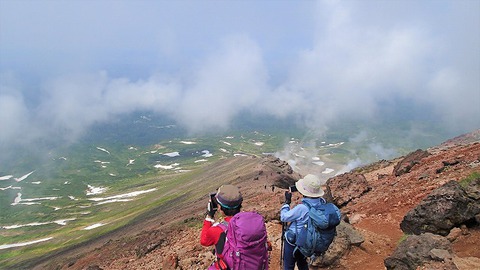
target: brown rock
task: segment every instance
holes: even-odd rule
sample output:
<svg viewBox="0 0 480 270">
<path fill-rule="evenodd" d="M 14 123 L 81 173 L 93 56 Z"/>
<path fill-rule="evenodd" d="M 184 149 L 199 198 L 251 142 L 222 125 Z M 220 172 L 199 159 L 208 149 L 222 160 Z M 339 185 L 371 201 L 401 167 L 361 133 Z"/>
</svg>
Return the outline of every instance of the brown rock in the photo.
<svg viewBox="0 0 480 270">
<path fill-rule="evenodd" d="M 368 184 L 364 175 L 363 174 L 349 173 L 345 173 L 332 178 L 327 181 L 327 188 L 325 198 L 328 200 L 333 202 L 340 207 L 344 206 L 353 200 L 360 197 L 365 193 L 371 190 L 371 188 Z"/>
<path fill-rule="evenodd" d="M 395 176 L 399 176 L 409 172 L 412 168 L 412 167 L 420 162 L 420 160 L 430 155 L 428 152 L 420 149 L 417 149 L 417 150 L 413 152 L 408 155 L 395 166 L 393 171 Z"/>
</svg>

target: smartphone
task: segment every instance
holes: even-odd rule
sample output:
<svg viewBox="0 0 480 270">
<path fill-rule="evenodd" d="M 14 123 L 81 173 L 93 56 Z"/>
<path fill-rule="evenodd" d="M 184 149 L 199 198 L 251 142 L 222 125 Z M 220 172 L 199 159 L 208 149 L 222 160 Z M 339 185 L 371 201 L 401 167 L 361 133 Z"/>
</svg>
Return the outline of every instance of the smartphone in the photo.
<svg viewBox="0 0 480 270">
<path fill-rule="evenodd" d="M 291 187 L 290 185 L 289 190 L 291 193 L 296 192 L 298 191 L 296 186 L 294 185 L 292 186 Z"/>
<path fill-rule="evenodd" d="M 211 209 L 216 210 L 218 210 L 218 205 L 215 198 L 216 193 L 210 193 L 210 199 Z"/>
</svg>

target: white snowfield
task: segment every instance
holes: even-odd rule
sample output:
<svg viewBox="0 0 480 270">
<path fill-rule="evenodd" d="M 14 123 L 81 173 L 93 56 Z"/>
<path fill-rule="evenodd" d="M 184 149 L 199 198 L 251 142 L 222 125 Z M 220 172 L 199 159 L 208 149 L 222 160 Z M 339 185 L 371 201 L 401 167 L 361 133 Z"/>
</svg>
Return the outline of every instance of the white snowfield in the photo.
<svg viewBox="0 0 480 270">
<path fill-rule="evenodd" d="M 139 195 L 151 192 L 157 190 L 157 188 L 152 188 L 152 189 L 137 191 L 132 192 L 128 193 L 111 196 L 107 197 L 103 197 L 89 198 L 89 200 L 94 201 L 100 202 L 103 201 L 116 200 L 118 201 L 122 199 L 134 197 Z"/>
<path fill-rule="evenodd" d="M 323 171 L 321 172 L 324 174 L 328 174 L 334 172 L 334 169 L 328 168 L 327 168 Z"/>
<path fill-rule="evenodd" d="M 206 157 L 211 157 L 214 155 L 212 154 L 207 150 L 203 150 L 202 153 L 205 153 L 201 156 Z"/>
<path fill-rule="evenodd" d="M 76 219 L 74 218 L 68 218 L 70 219 L 65 219 L 57 220 L 49 222 L 36 222 L 24 224 L 17 224 L 5 226 L 3 226 L 0 228 L 7 229 L 15 229 L 23 227 L 25 227 L 40 226 L 50 224 L 56 224 L 64 226 L 66 225 L 68 221 L 72 221 Z"/>
<path fill-rule="evenodd" d="M 178 163 L 174 163 L 170 165 L 162 165 L 160 164 L 154 165 L 155 168 L 169 170 L 169 169 L 173 169 L 181 164 Z"/>
<path fill-rule="evenodd" d="M 321 166 L 325 165 L 325 163 L 321 161 L 315 161 L 311 163 L 313 163 L 313 164 Z"/>
<path fill-rule="evenodd" d="M 1 176 L 0 179 L 0 181 L 4 180 L 8 180 L 12 178 L 14 176 L 12 175 L 4 175 L 6 176 Z"/>
<path fill-rule="evenodd" d="M 187 145 L 196 144 L 196 142 L 188 141 L 180 141 L 180 143 L 187 144 Z"/>
<path fill-rule="evenodd" d="M 86 195 L 88 196 L 95 195 L 103 193 L 108 189 L 104 187 L 95 187 L 91 185 L 87 185 Z"/>
<path fill-rule="evenodd" d="M 17 204 L 31 205 L 40 204 L 40 203 L 36 201 L 48 200 L 55 200 L 59 198 L 60 197 L 48 197 L 36 198 L 22 199 L 22 193 L 17 193 L 17 196 L 14 198 L 14 202 L 10 205 L 19 205 Z"/>
<path fill-rule="evenodd" d="M 173 157 L 180 156 L 179 152 L 171 152 L 169 153 L 164 153 L 163 155 L 170 157 Z"/>
<path fill-rule="evenodd" d="M 17 187 L 10 185 L 9 186 L 2 188 L 0 188 L 0 190 L 15 189 L 20 190 L 21 188 L 22 187 Z"/>
<path fill-rule="evenodd" d="M 22 176 L 23 177 L 18 178 L 14 178 L 15 181 L 19 182 L 24 180 L 31 175 L 34 171 L 33 171 L 29 173 Z"/>
<path fill-rule="evenodd" d="M 95 148 L 97 149 L 104 152 L 108 153 L 110 156 L 110 152 L 104 148 L 98 147 Z"/>
<path fill-rule="evenodd" d="M 110 162 L 106 161 L 95 160 L 94 162 L 97 163 L 101 163 L 102 165 L 105 164 L 110 164 Z"/>
<path fill-rule="evenodd" d="M 105 225 L 107 224 L 101 223 L 98 223 L 91 225 L 84 228 L 83 230 L 91 230 Z"/>
<path fill-rule="evenodd" d="M 0 245 L 0 250 L 2 249 L 6 249 L 16 247 L 20 247 L 30 245 L 37 243 L 38 243 L 46 241 L 53 239 L 53 237 L 47 237 L 49 238 L 45 238 L 31 241 L 27 242 L 23 242 L 11 244 Z"/>
</svg>

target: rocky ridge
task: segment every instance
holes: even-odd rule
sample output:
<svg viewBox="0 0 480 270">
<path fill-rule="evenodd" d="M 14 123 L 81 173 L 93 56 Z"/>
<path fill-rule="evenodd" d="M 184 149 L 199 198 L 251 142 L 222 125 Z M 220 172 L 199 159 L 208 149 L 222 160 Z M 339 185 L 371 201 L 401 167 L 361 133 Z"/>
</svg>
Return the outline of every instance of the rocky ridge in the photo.
<svg viewBox="0 0 480 270">
<path fill-rule="evenodd" d="M 460 184 L 463 179 L 480 174 L 480 130 L 462 137 L 458 137 L 438 146 L 389 161 L 383 160 L 328 180 L 326 198 L 340 205 L 344 220 L 338 229 L 338 235 L 326 255 L 313 262 L 313 269 L 480 269 L 480 234 L 478 215 L 479 202 L 477 177 L 467 184 L 472 186 L 466 190 Z M 139 224 L 134 228 L 144 228 L 138 233 L 120 233 L 103 238 L 96 243 L 40 262 L 35 269 L 205 269 L 213 259 L 212 249 L 203 247 L 199 243 L 199 236 L 204 213 L 206 198 L 198 198 L 199 203 L 177 212 L 173 210 L 159 214 L 163 220 L 172 220 L 168 223 L 147 221 Z M 247 157 L 253 160 L 250 169 L 222 181 L 238 185 L 244 195 L 244 210 L 254 210 L 260 212 L 266 219 L 269 238 L 273 245 L 270 269 L 280 269 L 279 262 L 281 225 L 278 221 L 279 210 L 285 189 L 301 176 L 294 172 L 286 162 L 270 156 L 263 158 Z M 431 224 L 418 218 L 412 223 L 412 217 L 429 217 L 433 212 L 447 193 L 466 195 L 465 203 L 457 205 L 457 199 L 451 199 L 451 210 L 466 206 L 470 214 L 444 225 L 435 225 L 441 230 L 431 229 Z M 299 203 L 299 195 L 295 194 L 292 204 Z M 408 228 L 424 227 L 429 229 L 418 231 Z M 450 212 L 444 210 L 442 218 Z"/>
</svg>

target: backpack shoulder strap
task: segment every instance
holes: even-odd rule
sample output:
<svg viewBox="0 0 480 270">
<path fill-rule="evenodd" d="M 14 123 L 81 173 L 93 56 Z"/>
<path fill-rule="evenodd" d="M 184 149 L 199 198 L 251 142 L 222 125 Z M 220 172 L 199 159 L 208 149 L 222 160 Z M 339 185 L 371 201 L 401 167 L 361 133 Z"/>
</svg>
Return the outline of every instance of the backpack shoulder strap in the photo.
<svg viewBox="0 0 480 270">
<path fill-rule="evenodd" d="M 306 201 L 302 201 L 302 205 L 303 203 L 306 207 L 307 206 L 308 209 L 311 210 L 309 209 L 313 206 L 305 200 Z"/>
<path fill-rule="evenodd" d="M 217 256 L 222 254 L 224 247 L 226 239 L 226 233 L 228 226 L 228 222 L 224 220 L 222 222 L 218 223 L 218 227 L 222 228 L 223 232 L 220 235 L 219 239 L 215 245 L 215 249 Z"/>
</svg>

